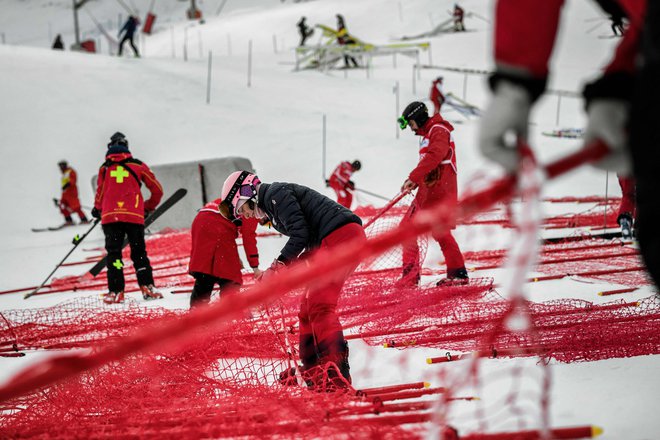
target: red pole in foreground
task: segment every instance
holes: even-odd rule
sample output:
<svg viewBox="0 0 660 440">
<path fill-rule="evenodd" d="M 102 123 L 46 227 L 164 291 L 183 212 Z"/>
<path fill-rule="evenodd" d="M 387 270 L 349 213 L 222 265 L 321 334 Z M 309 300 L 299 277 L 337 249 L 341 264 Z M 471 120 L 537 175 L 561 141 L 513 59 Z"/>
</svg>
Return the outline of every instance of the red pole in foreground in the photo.
<svg viewBox="0 0 660 440">
<path fill-rule="evenodd" d="M 405 196 L 410 192 L 401 192 L 396 196 L 384 207 L 362 227 L 365 229 L 375 222 L 379 218 L 383 215 L 388 211 Z"/>
</svg>

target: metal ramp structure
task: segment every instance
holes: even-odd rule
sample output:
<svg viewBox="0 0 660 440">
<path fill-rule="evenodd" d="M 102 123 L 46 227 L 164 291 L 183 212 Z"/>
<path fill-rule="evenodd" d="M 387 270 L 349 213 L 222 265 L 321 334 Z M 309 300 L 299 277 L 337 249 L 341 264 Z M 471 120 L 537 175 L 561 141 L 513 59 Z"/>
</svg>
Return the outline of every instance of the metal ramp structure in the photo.
<svg viewBox="0 0 660 440">
<path fill-rule="evenodd" d="M 295 55 L 296 55 L 295 70 L 316 69 L 323 71 L 338 68 L 337 65 L 347 56 L 355 58 L 361 66 L 369 66 L 372 58 L 376 56 L 382 56 L 398 54 L 409 56 L 414 58 L 418 57 L 421 51 L 427 51 L 430 47 L 430 42 L 408 43 L 399 43 L 378 45 L 365 42 L 352 35 L 347 36 L 355 43 L 342 45 L 338 43 L 338 31 L 325 25 L 318 24 L 314 26 L 321 31 L 321 38 L 315 46 L 304 46 L 296 48 Z"/>
</svg>

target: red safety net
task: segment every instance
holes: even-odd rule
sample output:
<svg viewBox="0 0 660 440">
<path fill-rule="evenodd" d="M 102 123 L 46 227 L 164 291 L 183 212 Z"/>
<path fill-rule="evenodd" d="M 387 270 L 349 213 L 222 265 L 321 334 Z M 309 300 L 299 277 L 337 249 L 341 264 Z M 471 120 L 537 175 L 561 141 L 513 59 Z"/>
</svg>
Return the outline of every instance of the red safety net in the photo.
<svg viewBox="0 0 660 440">
<path fill-rule="evenodd" d="M 421 438 L 437 426 L 437 438 L 458 439 L 448 425 L 459 427 L 463 439 L 487 438 L 478 433 L 507 430 L 528 430 L 548 426 L 548 362 L 578 362 L 660 353 L 660 307 L 655 297 L 638 302 L 614 301 L 601 306 L 572 298 L 540 303 L 501 297 L 491 278 L 472 277 L 468 283 L 400 287 L 402 243 L 447 227 L 452 210 L 440 205 L 404 227 L 398 227 L 406 205 L 402 201 L 367 227 L 369 241 L 360 247 L 348 245 L 332 254 L 320 251 L 304 264 L 295 264 L 265 282 L 245 286 L 242 292 L 223 296 L 210 306 L 187 312 L 142 306 L 130 298 L 122 305 L 104 306 L 97 297 L 80 298 L 43 310 L 15 310 L 3 312 L 0 321 L 1 353 L 52 350 L 52 357 L 22 372 L 0 389 L 0 431 L 3 437 L 187 438 L 216 437 L 328 438 Z M 328 384 L 327 370 L 315 389 L 308 389 L 297 373 L 285 385 L 278 378 L 297 364 L 297 310 L 306 284 L 329 277 L 356 261 L 363 263 L 346 284 L 337 308 L 348 339 L 382 347 L 387 361 L 366 349 L 374 358 L 357 374 L 371 377 L 377 388 L 357 390 L 350 386 L 340 391 Z M 585 261 L 612 261 L 635 257 L 632 248 L 589 240 L 544 246 L 538 269 Z M 149 250 L 161 281 L 187 283 L 185 270 L 175 265 L 186 259 L 186 231 L 176 231 L 149 239 Z M 468 194 L 456 210 L 459 222 L 466 225 L 475 213 L 511 196 L 514 182 L 506 177 L 484 191 Z M 434 384 L 419 382 L 394 384 L 377 382 L 380 371 L 408 366 L 421 352 L 428 357 Z M 484 265 L 501 263 L 503 250 L 467 254 L 468 260 Z M 79 279 L 53 283 L 61 288 L 90 288 L 99 282 Z M 555 431 L 564 438 L 582 438 L 586 427 Z M 515 358 L 494 368 L 484 368 L 484 362 L 498 362 L 500 357 Z M 466 368 L 447 369 L 463 358 Z M 420 239 L 420 262 L 424 260 L 425 244 Z M 549 177 L 558 174 L 557 168 L 548 168 Z"/>
</svg>

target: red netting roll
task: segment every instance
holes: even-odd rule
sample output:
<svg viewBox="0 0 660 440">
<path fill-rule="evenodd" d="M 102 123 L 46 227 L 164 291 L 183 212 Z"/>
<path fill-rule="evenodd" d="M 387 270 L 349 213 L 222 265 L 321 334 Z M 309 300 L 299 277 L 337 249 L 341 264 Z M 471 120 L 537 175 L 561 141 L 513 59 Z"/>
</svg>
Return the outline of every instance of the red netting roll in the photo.
<svg viewBox="0 0 660 440">
<path fill-rule="evenodd" d="M 377 331 L 364 329 L 360 334 L 369 344 L 400 348 L 413 346 L 434 347 L 444 351 L 473 352 L 482 357 L 545 356 L 565 363 L 635 356 L 660 353 L 660 304 L 654 296 L 639 303 L 619 301 L 602 305 L 595 305 L 586 301 L 570 299 L 557 300 L 544 303 L 525 303 L 526 309 L 533 331 L 519 332 L 501 330 L 499 326 L 509 311 L 509 303 L 505 301 L 483 301 L 467 298 L 450 306 L 443 314 L 440 306 L 429 309 L 418 309 L 416 318 L 408 313 L 400 319 L 398 325 L 386 325 L 394 320 L 391 315 L 382 318 L 380 326 L 372 325 Z"/>
</svg>

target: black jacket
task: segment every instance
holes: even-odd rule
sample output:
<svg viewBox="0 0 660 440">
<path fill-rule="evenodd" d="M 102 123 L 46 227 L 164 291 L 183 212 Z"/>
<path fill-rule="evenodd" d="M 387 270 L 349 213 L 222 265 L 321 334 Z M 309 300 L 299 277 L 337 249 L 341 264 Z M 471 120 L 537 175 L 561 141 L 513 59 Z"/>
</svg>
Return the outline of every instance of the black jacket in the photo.
<svg viewBox="0 0 660 440">
<path fill-rule="evenodd" d="M 307 187 L 291 183 L 275 182 L 271 184 L 261 184 L 258 193 L 258 205 L 267 215 L 276 230 L 290 238 L 282 250 L 278 259 L 287 263 L 297 258 L 304 250 L 308 250 L 318 247 L 323 239 L 332 232 L 346 224 L 353 223 L 362 224 L 361 219 L 351 211 L 325 196 Z"/>
</svg>

